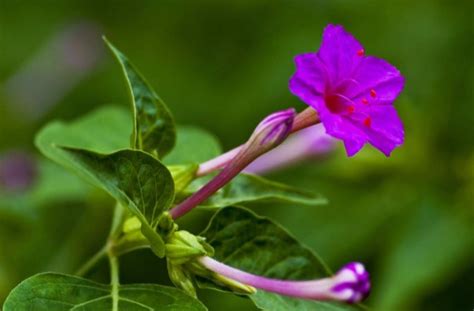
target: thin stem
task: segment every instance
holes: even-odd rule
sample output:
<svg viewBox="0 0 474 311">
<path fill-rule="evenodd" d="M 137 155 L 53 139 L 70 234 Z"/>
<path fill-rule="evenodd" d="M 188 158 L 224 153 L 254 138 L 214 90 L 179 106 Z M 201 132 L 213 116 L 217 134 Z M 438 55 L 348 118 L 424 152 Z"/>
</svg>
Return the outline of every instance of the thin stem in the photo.
<svg viewBox="0 0 474 311">
<path fill-rule="evenodd" d="M 105 245 L 85 263 L 79 268 L 75 274 L 75 275 L 79 276 L 83 276 L 87 274 L 99 261 L 106 257 L 108 249 L 107 245 Z"/>
<path fill-rule="evenodd" d="M 321 121 L 318 114 L 317 113 L 312 107 L 308 107 L 297 115 L 294 121 L 291 131 L 291 133 L 294 133 L 298 131 L 306 128 L 313 125 L 320 123 Z"/>
<path fill-rule="evenodd" d="M 110 274 L 112 290 L 111 289 L 112 305 L 112 310 L 114 311 L 118 311 L 119 293 L 119 263 L 118 258 L 109 251 L 108 254 L 109 261 L 110 267 Z"/>
<path fill-rule="evenodd" d="M 125 211 L 122 205 L 118 202 L 117 202 L 115 206 L 111 226 L 109 233 L 109 240 L 113 240 L 113 239 L 117 238 L 121 231 L 121 225 L 123 221 Z"/>
<path fill-rule="evenodd" d="M 204 176 L 214 171 L 223 167 L 238 154 L 245 144 L 243 144 L 215 158 L 205 162 L 199 165 L 198 171 L 196 172 L 196 176 L 199 177 Z"/>
<path fill-rule="evenodd" d="M 205 168 L 201 170 L 201 174 L 220 166 L 225 165 L 220 173 L 200 189 L 177 206 L 170 210 L 170 214 L 173 219 L 176 219 L 187 213 L 221 188 L 237 175 L 251 163 L 262 155 L 278 146 L 286 139 L 293 128 L 294 121 L 296 120 L 298 130 L 319 122 L 314 110 L 305 110 L 295 118 L 295 110 L 293 108 L 273 113 L 260 122 L 248 140 L 243 147 L 203 164 Z"/>
<path fill-rule="evenodd" d="M 119 257 L 130 252 L 140 249 L 151 248 L 150 243 L 146 238 L 140 240 L 126 241 L 120 241 L 113 245 L 113 247 L 112 251 L 115 256 Z"/>
<path fill-rule="evenodd" d="M 252 162 L 247 160 L 243 154 L 239 153 L 235 158 L 235 160 L 227 164 L 221 172 L 207 184 L 196 192 L 190 197 L 172 209 L 170 210 L 170 214 L 173 219 L 176 219 L 182 216 L 188 212 L 200 203 L 207 199 L 211 195 L 226 184 L 249 164 Z"/>
</svg>

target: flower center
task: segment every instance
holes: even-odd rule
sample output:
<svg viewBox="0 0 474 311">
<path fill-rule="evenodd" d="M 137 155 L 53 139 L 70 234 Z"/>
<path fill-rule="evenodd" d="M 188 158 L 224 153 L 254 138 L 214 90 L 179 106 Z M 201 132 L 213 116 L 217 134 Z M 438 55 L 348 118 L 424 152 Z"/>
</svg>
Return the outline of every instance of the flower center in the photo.
<svg viewBox="0 0 474 311">
<path fill-rule="evenodd" d="M 355 108 L 354 103 L 352 100 L 345 96 L 339 93 L 332 93 L 325 95 L 325 102 L 328 109 L 333 113 L 338 114 L 349 111 L 349 112 L 353 112 Z"/>
<path fill-rule="evenodd" d="M 344 109 L 345 106 L 343 102 L 339 96 L 332 94 L 330 95 L 325 96 L 325 102 L 328 109 L 333 113 L 341 113 Z"/>
<path fill-rule="evenodd" d="M 371 125 L 372 121 L 370 116 L 366 117 L 363 121 L 363 124 L 367 127 L 371 127 Z"/>
</svg>

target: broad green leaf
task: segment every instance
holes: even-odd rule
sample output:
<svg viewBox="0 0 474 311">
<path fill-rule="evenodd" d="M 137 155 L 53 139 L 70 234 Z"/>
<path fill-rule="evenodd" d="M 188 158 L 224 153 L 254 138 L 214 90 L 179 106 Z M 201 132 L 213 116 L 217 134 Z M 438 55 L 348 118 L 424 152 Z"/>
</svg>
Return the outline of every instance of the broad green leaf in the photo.
<svg viewBox="0 0 474 311">
<path fill-rule="evenodd" d="M 132 147 L 152 153 L 156 153 L 161 157 L 168 153 L 175 146 L 176 132 L 173 118 L 168 108 L 126 56 L 104 38 L 105 42 L 112 52 L 121 66 L 129 89 L 132 104 L 133 118 Z"/>
<path fill-rule="evenodd" d="M 207 200 L 200 205 L 209 208 L 219 208 L 247 203 L 261 202 L 290 203 L 314 206 L 319 205 L 326 204 L 327 200 L 319 194 L 299 189 L 280 183 L 269 180 L 259 176 L 247 174 L 240 174 L 227 185 L 221 189 Z M 195 180 L 186 191 L 195 192 L 203 185 L 206 179 Z"/>
<path fill-rule="evenodd" d="M 164 163 L 168 165 L 193 164 L 198 164 L 217 156 L 222 152 L 219 142 L 213 135 L 202 129 L 190 126 L 178 126 L 177 141 L 175 148 L 168 154 L 164 160 Z"/>
<path fill-rule="evenodd" d="M 56 147 L 60 145 L 91 150 L 103 153 L 109 153 L 121 149 L 129 147 L 129 127 L 131 120 L 125 109 L 113 106 L 105 106 L 94 111 L 74 121 L 66 123 L 59 121 L 54 121 L 43 127 L 37 135 L 35 141 L 36 145 L 45 156 L 61 164 L 62 164 L 62 152 Z"/>
<path fill-rule="evenodd" d="M 140 151 L 127 150 L 115 151 L 128 145 L 126 125 L 131 123 L 123 109 L 107 107 L 103 108 L 69 124 L 54 122 L 48 125 L 37 134 L 36 143 L 39 149 L 48 157 L 60 164 L 71 169 L 77 174 L 97 186 L 105 190 L 131 210 L 143 223 L 142 230 L 152 244 L 154 252 L 158 255 L 163 257 L 164 251 L 163 241 L 154 229 L 162 212 L 168 208 L 174 198 L 173 181 L 171 175 L 164 165 L 150 155 Z M 103 154 L 116 151 L 108 155 Z"/>
<path fill-rule="evenodd" d="M 173 311 L 206 311 L 206 307 L 196 299 L 175 288 L 152 284 L 139 284 L 119 285 L 118 291 L 113 291 L 112 286 L 98 283 L 85 279 L 69 275 L 54 273 L 43 273 L 30 277 L 18 285 L 9 295 L 4 305 L 4 311 L 32 310 L 39 311 L 56 311 L 77 310 L 106 311 L 115 310 L 119 311 L 148 310 Z M 118 301 L 118 309 L 113 308 L 113 301 Z"/>
<path fill-rule="evenodd" d="M 172 177 L 167 168 L 151 155 L 137 150 L 123 150 L 107 155 L 81 149 L 67 148 L 61 148 L 63 156 L 68 166 L 80 176 L 106 191 L 116 199 L 124 206 L 128 207 L 133 214 L 142 222 L 142 232 L 150 241 L 154 252 L 160 257 L 164 256 L 164 244 L 160 236 L 156 233 L 155 229 L 163 212 L 169 208 L 174 198 L 174 185 Z"/>
<path fill-rule="evenodd" d="M 214 247 L 216 259 L 229 265 L 248 272 L 273 278 L 299 280 L 309 280 L 329 276 L 329 270 L 316 254 L 300 243 L 284 229 L 267 218 L 261 217 L 246 209 L 234 207 L 227 207 L 216 212 L 209 225 L 201 235 L 207 238 L 207 242 Z M 257 293 L 249 296 L 259 308 L 272 311 L 303 310 L 311 311 L 316 310 L 353 310 L 355 308 L 338 303 L 297 299 L 258 290 Z M 207 282 L 201 282 L 202 287 L 210 287 Z"/>
</svg>

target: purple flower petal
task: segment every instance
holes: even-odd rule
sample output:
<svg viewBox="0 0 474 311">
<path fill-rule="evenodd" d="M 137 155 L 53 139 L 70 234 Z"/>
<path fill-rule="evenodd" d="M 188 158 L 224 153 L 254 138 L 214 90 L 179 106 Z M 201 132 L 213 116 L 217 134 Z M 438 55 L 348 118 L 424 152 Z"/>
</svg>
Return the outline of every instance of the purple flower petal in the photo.
<svg viewBox="0 0 474 311">
<path fill-rule="evenodd" d="M 388 156 L 394 148 L 402 144 L 404 137 L 403 126 L 392 104 L 404 87 L 404 79 L 396 68 L 384 60 L 370 56 L 365 56 L 365 52 L 361 44 L 341 26 L 335 25 L 328 25 L 324 31 L 322 44 L 318 52 L 302 54 L 295 58 L 296 71 L 290 80 L 289 85 L 291 92 L 317 111 L 327 133 L 343 141 L 348 155 L 352 156 L 360 150 L 365 143 L 370 143 Z"/>
<path fill-rule="evenodd" d="M 389 156 L 393 149 L 404 143 L 404 131 L 402 123 L 398 116 L 394 107 L 390 105 L 386 105 L 384 106 L 375 106 L 372 108 L 370 113 L 372 118 L 371 128 L 366 130 L 369 137 L 369 143 L 381 151 L 387 156 Z"/>
<path fill-rule="evenodd" d="M 357 67 L 361 60 L 361 54 L 363 55 L 364 51 L 363 46 L 349 33 L 340 25 L 335 25 L 329 24 L 324 30 L 323 35 L 323 39 L 319 50 L 317 54 L 325 65 L 326 65 L 332 81 L 332 86 L 335 87 L 337 83 L 342 81 L 350 76 L 351 72 Z"/>
<path fill-rule="evenodd" d="M 305 54 L 301 54 L 295 57 L 295 64 L 298 69 L 298 74 L 294 76 L 294 80 L 293 83 L 304 83 L 305 87 L 309 87 L 311 89 L 311 93 L 323 94 L 325 89 L 327 80 L 329 77 L 329 73 L 325 69 L 324 65 L 315 53 L 307 53 Z"/>
<path fill-rule="evenodd" d="M 391 104 L 397 97 L 402 90 L 404 85 L 404 80 L 399 71 L 393 66 L 384 60 L 371 56 L 363 58 L 359 66 L 352 77 L 358 84 L 348 89 L 346 95 L 350 97 L 357 102 L 361 102 L 364 97 L 371 103 L 376 104 Z"/>
<path fill-rule="evenodd" d="M 319 113 L 320 118 L 326 130 L 326 133 L 336 138 L 343 140 L 348 156 L 352 156 L 359 151 L 368 140 L 368 136 L 366 132 L 358 127 L 358 125 L 348 121 L 345 117 L 331 112 L 327 107 L 323 99 L 315 101 L 315 104 L 310 106 L 316 109 Z"/>
</svg>

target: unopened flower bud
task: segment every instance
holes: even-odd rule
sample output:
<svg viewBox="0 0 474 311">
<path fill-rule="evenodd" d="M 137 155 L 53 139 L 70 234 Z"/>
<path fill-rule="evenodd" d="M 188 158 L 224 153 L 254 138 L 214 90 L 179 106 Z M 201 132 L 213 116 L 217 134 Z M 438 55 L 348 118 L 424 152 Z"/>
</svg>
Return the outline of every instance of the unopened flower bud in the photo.
<svg viewBox="0 0 474 311">
<path fill-rule="evenodd" d="M 361 263 L 354 262 L 346 265 L 338 271 L 336 275 L 333 277 L 334 285 L 331 289 L 335 298 L 351 303 L 356 303 L 362 300 L 368 296 L 370 292 L 371 286 L 369 274 Z"/>
<path fill-rule="evenodd" d="M 169 260 L 167 260 L 167 268 L 169 277 L 173 284 L 177 287 L 181 289 L 190 295 L 196 298 L 196 292 L 194 284 L 192 277 L 189 273 L 183 266 L 174 264 Z"/>
<path fill-rule="evenodd" d="M 287 137 L 291 131 L 296 114 L 295 109 L 291 108 L 286 110 L 280 111 L 272 114 L 260 122 L 247 142 L 239 150 L 236 154 L 232 154 L 232 158 L 227 159 L 226 165 L 220 173 L 198 191 L 170 211 L 171 216 L 175 219 L 185 214 L 224 186 L 253 161 L 261 155 L 281 144 Z M 216 166 L 212 163 L 206 163 L 211 168 Z M 220 165 L 222 159 L 218 159 L 216 165 Z M 200 170 L 204 169 L 200 166 Z"/>
<path fill-rule="evenodd" d="M 168 238 L 165 246 L 167 259 L 168 258 L 173 264 L 178 265 L 183 264 L 194 258 L 206 255 L 210 255 L 213 254 L 213 250 L 211 246 L 206 243 L 204 238 L 196 236 L 188 232 L 183 230 L 179 230 L 172 233 L 170 237 Z"/>
<path fill-rule="evenodd" d="M 249 139 L 246 145 L 247 153 L 255 152 L 255 157 L 256 157 L 279 145 L 289 134 L 292 128 L 293 122 L 297 112 L 292 108 L 289 109 L 277 112 L 270 115 L 260 122 Z"/>
<path fill-rule="evenodd" d="M 336 139 L 325 133 L 325 129 L 320 123 L 301 130 L 293 134 L 279 146 L 258 158 L 247 167 L 243 172 L 255 174 L 263 174 L 284 168 L 306 160 L 321 160 L 334 150 Z"/>
</svg>

